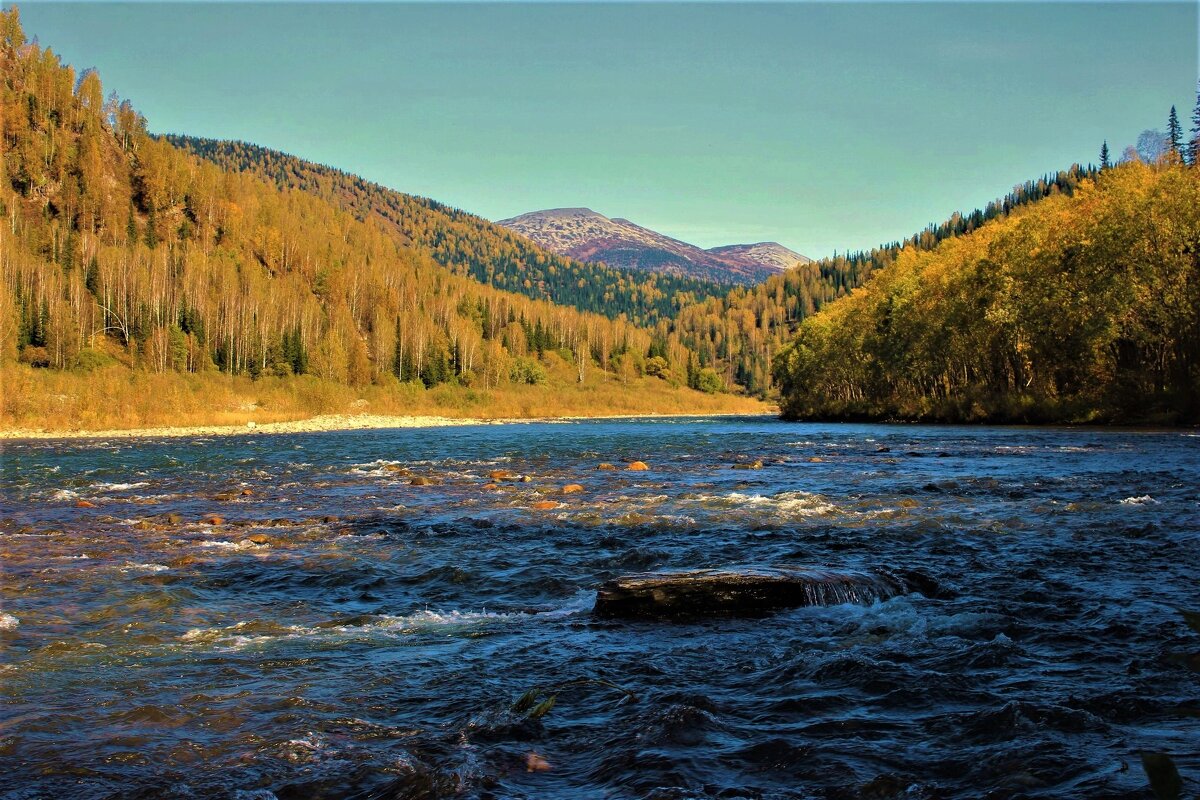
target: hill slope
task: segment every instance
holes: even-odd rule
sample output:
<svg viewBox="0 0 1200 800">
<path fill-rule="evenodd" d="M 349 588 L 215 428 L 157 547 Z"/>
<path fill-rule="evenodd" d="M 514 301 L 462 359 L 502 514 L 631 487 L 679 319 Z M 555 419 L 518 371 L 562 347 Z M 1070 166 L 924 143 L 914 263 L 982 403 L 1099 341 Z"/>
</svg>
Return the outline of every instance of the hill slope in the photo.
<svg viewBox="0 0 1200 800">
<path fill-rule="evenodd" d="M 566 208 L 531 212 L 496 223 L 526 237 L 550 251 L 582 261 L 600 262 L 612 267 L 697 277 L 723 283 L 753 284 L 807 259 L 775 243 L 761 243 L 754 245 L 734 245 L 706 250 L 619 218 L 609 218 L 587 208 Z"/>
<path fill-rule="evenodd" d="M 727 383 L 739 383 L 752 393 L 766 397 L 774 392 L 770 368 L 771 360 L 791 339 L 802 322 L 825 305 L 869 281 L 873 274 L 891 264 L 902 250 L 926 251 L 944 241 L 966 235 L 990 221 L 1004 218 L 1015 210 L 1050 197 L 1073 194 L 1080 184 L 1095 176 L 1094 168 L 1078 166 L 1020 184 L 1010 193 L 970 213 L 955 213 L 942 223 L 930 225 L 909 238 L 868 250 L 805 263 L 750 287 L 736 287 L 722 297 L 707 299 L 681 308 L 671 328 L 681 342 L 698 353 L 699 364 L 717 369 Z"/>
<path fill-rule="evenodd" d="M 724 260 L 754 264 L 779 272 L 795 267 L 799 264 L 812 263 L 812 259 L 775 242 L 759 242 L 748 244 L 736 244 L 709 248 L 707 252 L 716 255 Z"/>
<path fill-rule="evenodd" d="M 1149 166 L 1131 162 L 1081 182 L 1072 196 L 1056 194 L 927 251 L 907 246 L 865 286 L 804 322 L 795 340 L 778 357 L 775 368 L 786 417 L 1025 421 L 1143 420 L 1193 422 L 1200 420 L 1200 169 L 1178 165 Z"/>
<path fill-rule="evenodd" d="M 354 215 L 359 220 L 373 219 L 450 270 L 495 287 L 614 318 L 622 315 L 635 324 L 648 326 L 673 316 L 677 307 L 725 292 L 725 287 L 711 281 L 685 276 L 621 270 L 568 258 L 541 247 L 526 238 L 482 218 L 428 199 L 396 191 L 334 168 L 318 164 L 254 144 L 166 134 L 164 140 L 229 170 L 254 175 L 283 188 L 300 190 L 316 196 Z"/>
</svg>

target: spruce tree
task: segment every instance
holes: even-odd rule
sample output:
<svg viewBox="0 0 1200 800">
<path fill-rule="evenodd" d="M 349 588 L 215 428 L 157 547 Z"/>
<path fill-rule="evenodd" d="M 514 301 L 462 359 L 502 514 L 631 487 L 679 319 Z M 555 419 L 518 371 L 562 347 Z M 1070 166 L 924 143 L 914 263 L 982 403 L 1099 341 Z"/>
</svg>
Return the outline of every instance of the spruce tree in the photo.
<svg viewBox="0 0 1200 800">
<path fill-rule="evenodd" d="M 1106 139 L 1104 141 L 1100 153 L 1100 169 L 1107 169 L 1111 167 L 1109 150 Z"/>
<path fill-rule="evenodd" d="M 1190 157 L 1190 163 L 1194 166 L 1200 163 L 1200 84 L 1198 84 L 1196 103 L 1192 116 L 1191 140 L 1189 145 Z"/>
<path fill-rule="evenodd" d="M 1173 104 L 1170 110 L 1168 124 L 1168 142 L 1172 152 L 1177 155 L 1182 154 L 1182 130 L 1177 115 L 1176 108 Z"/>
</svg>

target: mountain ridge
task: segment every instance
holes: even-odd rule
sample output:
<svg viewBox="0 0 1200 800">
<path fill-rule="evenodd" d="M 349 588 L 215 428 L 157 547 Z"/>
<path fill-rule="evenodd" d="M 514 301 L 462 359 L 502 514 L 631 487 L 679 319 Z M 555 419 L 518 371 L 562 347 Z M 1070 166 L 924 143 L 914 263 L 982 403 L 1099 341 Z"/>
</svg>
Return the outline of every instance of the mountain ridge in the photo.
<svg viewBox="0 0 1200 800">
<path fill-rule="evenodd" d="M 625 270 L 636 270 L 706 279 L 726 284 L 752 285 L 798 264 L 811 263 L 810 259 L 775 242 L 763 242 L 727 245 L 706 249 L 640 225 L 622 217 L 608 217 L 586 207 L 566 207 L 529 212 L 494 223 L 528 238 L 543 248 L 563 256 Z"/>
</svg>

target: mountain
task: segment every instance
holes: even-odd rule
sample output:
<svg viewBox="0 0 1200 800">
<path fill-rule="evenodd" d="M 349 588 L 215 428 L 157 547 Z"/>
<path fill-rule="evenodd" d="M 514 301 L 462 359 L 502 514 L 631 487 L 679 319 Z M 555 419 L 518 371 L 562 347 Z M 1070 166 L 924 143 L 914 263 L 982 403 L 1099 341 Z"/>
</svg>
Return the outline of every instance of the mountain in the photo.
<svg viewBox="0 0 1200 800">
<path fill-rule="evenodd" d="M 1122 422 L 1195 423 L 1200 418 L 1200 169 L 1179 164 L 1148 165 L 1136 162 L 1108 168 L 1080 182 L 1070 193 L 1051 192 L 961 236 L 948 238 L 933 248 L 904 247 L 889 265 L 875 271 L 867 289 L 837 300 L 803 322 L 794 341 L 776 357 L 775 370 L 785 418 L 892 419 L 963 422 Z"/>
<path fill-rule="evenodd" d="M 775 242 L 761 242 L 752 244 L 738 244 L 709 248 L 708 252 L 725 260 L 760 266 L 782 271 L 793 268 L 798 264 L 811 263 L 813 260 Z"/>
<path fill-rule="evenodd" d="M 547 250 L 582 261 L 606 264 L 611 267 L 696 277 L 728 284 L 753 284 L 808 259 L 773 242 L 745 245 L 734 245 L 706 250 L 635 224 L 625 219 L 607 217 L 587 208 L 562 208 L 527 213 L 496 223 L 526 237 Z"/>
<path fill-rule="evenodd" d="M 161 137 L 173 145 L 211 162 L 228 171 L 254 175 L 283 189 L 292 189 L 315 195 L 360 220 L 371 220 L 383 225 L 403 241 L 424 252 L 451 271 L 501 289 L 615 318 L 621 315 L 637 325 L 650 326 L 673 317 L 679 307 L 727 292 L 727 285 L 693 276 L 611 268 L 602 264 L 584 262 L 553 252 L 505 227 L 431 199 L 400 192 L 343 171 L 251 143 L 168 134 Z"/>
</svg>

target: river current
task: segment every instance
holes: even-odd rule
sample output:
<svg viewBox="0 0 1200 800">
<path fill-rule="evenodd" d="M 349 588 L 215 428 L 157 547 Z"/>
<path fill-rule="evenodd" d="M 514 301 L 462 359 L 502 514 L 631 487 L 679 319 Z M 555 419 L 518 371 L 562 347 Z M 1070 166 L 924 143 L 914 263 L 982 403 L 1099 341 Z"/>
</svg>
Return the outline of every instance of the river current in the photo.
<svg viewBox="0 0 1200 800">
<path fill-rule="evenodd" d="M 1149 798 L 1141 752 L 1171 752 L 1192 795 L 1200 769 L 1200 642 L 1180 610 L 1200 610 L 1200 435 L 1186 431 L 791 424 L 765 418 L 696 418 L 552 423 L 179 439 L 8 442 L 4 445 L 0 516 L 0 798 L 623 798 Z M 739 565 L 917 569 L 938 583 L 937 598 L 913 592 L 884 601 L 685 621 L 597 619 L 589 611 L 602 581 L 635 572 Z"/>
</svg>

